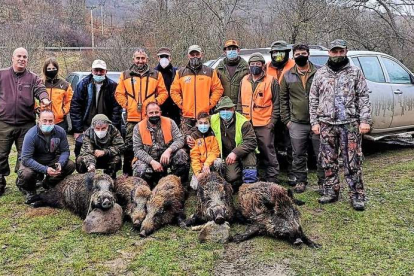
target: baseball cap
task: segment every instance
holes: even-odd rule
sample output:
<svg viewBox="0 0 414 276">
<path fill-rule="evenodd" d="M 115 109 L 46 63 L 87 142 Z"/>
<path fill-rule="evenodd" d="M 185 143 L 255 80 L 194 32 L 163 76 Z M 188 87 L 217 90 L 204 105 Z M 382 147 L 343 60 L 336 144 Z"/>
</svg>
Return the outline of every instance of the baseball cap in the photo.
<svg viewBox="0 0 414 276">
<path fill-rule="evenodd" d="M 92 69 L 102 69 L 107 70 L 107 66 L 105 62 L 106 61 L 100 60 L 94 60 L 92 64 Z"/>
<path fill-rule="evenodd" d="M 198 45 L 193 45 L 189 47 L 188 50 L 188 54 L 189 54 L 193 51 L 195 51 L 201 53 L 202 51 L 200 46 Z"/>
</svg>

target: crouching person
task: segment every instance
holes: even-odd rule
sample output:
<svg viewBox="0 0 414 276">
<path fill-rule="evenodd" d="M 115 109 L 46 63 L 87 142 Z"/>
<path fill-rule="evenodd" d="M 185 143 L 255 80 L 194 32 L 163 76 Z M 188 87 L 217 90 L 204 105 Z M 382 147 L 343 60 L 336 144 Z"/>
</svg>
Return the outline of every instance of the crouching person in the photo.
<svg viewBox="0 0 414 276">
<path fill-rule="evenodd" d="M 242 183 L 252 183 L 257 181 L 257 163 L 255 151 L 257 147 L 257 142 L 255 133 L 251 124 L 244 116 L 237 112 L 235 112 L 235 105 L 228 96 L 224 96 L 219 102 L 216 107 L 216 110 L 220 113 L 212 115 L 211 120 L 211 127 L 215 135 L 218 142 L 222 158 L 225 160 L 225 178 L 227 182 L 231 183 L 234 188 L 236 188 Z"/>
<path fill-rule="evenodd" d="M 133 144 L 134 154 L 133 169 L 134 175 L 142 178 L 150 183 L 157 183 L 159 179 L 167 174 L 167 170 L 170 168 L 172 174 L 180 177 L 183 184 L 188 180 L 189 166 L 189 155 L 182 149 L 184 145 L 184 137 L 175 122 L 169 118 L 161 116 L 161 110 L 159 105 L 155 101 L 147 104 L 146 113 L 146 117 L 134 127 L 133 136 Z"/>
<path fill-rule="evenodd" d="M 18 171 L 18 178 L 17 185 L 22 192 L 26 193 L 26 204 L 30 204 L 36 197 L 36 180 L 41 179 L 46 175 L 41 185 L 46 189 L 53 187 L 67 176 L 73 173 L 75 169 L 75 164 L 69 158 L 70 152 L 66 133 L 64 129 L 54 124 L 54 113 L 50 110 L 44 110 L 40 112 L 38 125 L 31 128 L 27 133 L 24 138 L 22 150 L 21 164 Z"/>
<path fill-rule="evenodd" d="M 116 177 L 116 172 L 122 167 L 121 154 L 124 149 L 124 142 L 121 134 L 118 129 L 114 126 L 106 115 L 102 114 L 96 114 L 91 121 L 91 126 L 84 132 L 84 136 L 80 153 L 76 161 L 76 165 L 78 173 L 84 173 L 94 171 L 97 169 L 104 169 L 104 173 L 109 174 L 114 180 Z"/>
<path fill-rule="evenodd" d="M 195 191 L 198 185 L 198 181 L 203 175 L 208 174 L 212 171 L 216 171 L 221 174 L 223 173 L 223 163 L 220 157 L 220 150 L 218 142 L 213 132 L 210 127 L 210 118 L 209 114 L 205 112 L 200 112 L 197 117 L 197 129 L 192 132 L 191 136 L 193 140 L 193 146 L 190 152 L 191 161 L 191 165 L 193 172 L 193 174 L 190 185 Z"/>
</svg>

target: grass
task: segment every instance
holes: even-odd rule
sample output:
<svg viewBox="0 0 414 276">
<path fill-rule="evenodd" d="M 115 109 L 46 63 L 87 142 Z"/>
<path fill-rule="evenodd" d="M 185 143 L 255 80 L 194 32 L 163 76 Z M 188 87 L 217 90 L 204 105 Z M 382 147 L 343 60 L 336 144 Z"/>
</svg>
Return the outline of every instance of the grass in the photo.
<svg viewBox="0 0 414 276">
<path fill-rule="evenodd" d="M 297 196 L 308 203 L 300 208 L 302 215 L 302 224 L 306 234 L 324 246 L 318 250 L 305 247 L 295 248 L 285 242 L 265 237 L 259 237 L 247 242 L 249 246 L 250 262 L 269 264 L 280 263 L 287 267 L 290 275 L 413 275 L 414 257 L 414 157 L 414 149 L 395 148 L 383 152 L 369 155 L 364 165 L 364 175 L 368 198 L 367 208 L 366 212 L 356 212 L 352 210 L 344 187 L 340 202 L 324 206 L 317 204 L 318 195 L 313 190 Z M 16 175 L 7 176 L 8 188 L 6 195 L 0 198 L 0 275 L 211 275 L 217 265 L 223 261 L 223 252 L 235 245 L 200 244 L 197 239 L 197 233 L 181 229 L 175 226 L 165 227 L 148 238 L 141 239 L 130 223 L 125 223 L 120 232 L 114 235 L 86 235 L 81 230 L 81 219 L 65 210 L 54 210 L 47 208 L 36 211 L 25 205 L 23 196 L 17 191 L 14 182 Z M 188 215 L 194 210 L 196 199 L 192 195 L 186 203 Z M 11 167 L 15 162 L 15 152 L 10 155 Z M 241 231 L 243 226 L 236 225 L 233 230 Z M 315 181 L 315 172 L 310 176 Z M 271 271 L 266 275 L 274 275 Z M 239 254 L 245 254 L 242 249 Z"/>
</svg>

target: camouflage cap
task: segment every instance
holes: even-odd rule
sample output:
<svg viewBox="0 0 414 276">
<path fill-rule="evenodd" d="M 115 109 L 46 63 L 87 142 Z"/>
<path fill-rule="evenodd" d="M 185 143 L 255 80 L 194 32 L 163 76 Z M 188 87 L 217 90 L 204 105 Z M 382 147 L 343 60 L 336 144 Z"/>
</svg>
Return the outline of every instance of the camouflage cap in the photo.
<svg viewBox="0 0 414 276">
<path fill-rule="evenodd" d="M 254 53 L 250 56 L 250 57 L 248 61 L 249 65 L 251 63 L 249 62 L 254 62 L 259 61 L 263 63 L 264 65 L 265 61 L 265 60 L 262 54 L 258 52 Z"/>
<path fill-rule="evenodd" d="M 99 114 L 95 115 L 92 119 L 91 124 L 93 126 L 98 123 L 106 123 L 110 124 L 112 123 L 109 119 L 105 114 Z"/>
<path fill-rule="evenodd" d="M 157 52 L 157 56 L 164 55 L 172 56 L 171 55 L 171 50 L 167 47 L 162 47 L 160 48 L 159 48 Z"/>
<path fill-rule="evenodd" d="M 271 45 L 270 53 L 274 51 L 290 51 L 291 49 L 288 45 L 286 41 L 280 40 L 278 41 L 274 41 Z"/>
<path fill-rule="evenodd" d="M 223 49 L 224 51 L 227 47 L 232 46 L 237 46 L 235 47 L 240 48 L 238 42 L 236 40 L 232 39 L 226 41 L 224 46 Z"/>
<path fill-rule="evenodd" d="M 222 109 L 231 108 L 236 106 L 228 96 L 223 96 L 220 100 L 216 106 L 216 110 L 218 111 Z"/>
<path fill-rule="evenodd" d="M 337 40 L 332 41 L 330 44 L 329 50 L 331 50 L 335 48 L 340 48 L 344 49 L 347 48 L 347 42 L 345 40 L 339 39 L 335 39 Z"/>
<path fill-rule="evenodd" d="M 188 54 L 189 54 L 194 51 L 201 53 L 202 51 L 201 47 L 198 45 L 191 45 L 188 49 Z"/>
</svg>

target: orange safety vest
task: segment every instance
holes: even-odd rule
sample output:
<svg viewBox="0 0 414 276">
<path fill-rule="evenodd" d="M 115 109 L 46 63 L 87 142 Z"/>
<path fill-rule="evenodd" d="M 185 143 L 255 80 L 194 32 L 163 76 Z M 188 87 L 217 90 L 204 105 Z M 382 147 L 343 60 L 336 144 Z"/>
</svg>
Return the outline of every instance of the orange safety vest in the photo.
<svg viewBox="0 0 414 276">
<path fill-rule="evenodd" d="M 148 128 L 148 119 L 145 119 L 138 123 L 139 130 L 143 144 L 148 146 L 152 146 L 152 139 L 151 134 Z M 161 116 L 161 128 L 163 133 L 165 145 L 169 144 L 172 140 L 173 139 L 172 134 L 171 119 Z"/>
<path fill-rule="evenodd" d="M 266 75 L 272 76 L 276 79 L 278 80 L 279 84 L 281 83 L 283 75 L 289 70 L 293 67 L 295 66 L 295 61 L 292 59 L 288 59 L 287 63 L 285 65 L 282 70 L 280 70 L 272 66 L 271 67 L 271 62 L 268 62 L 266 65 Z"/>
<path fill-rule="evenodd" d="M 251 120 L 253 126 L 265 126 L 270 123 L 272 115 L 273 109 L 273 104 L 271 87 L 274 77 L 266 75 L 258 84 L 254 92 L 252 89 L 252 85 L 250 81 L 251 75 L 247 75 L 242 79 L 241 88 L 241 96 L 242 114 L 249 120 Z"/>
</svg>

